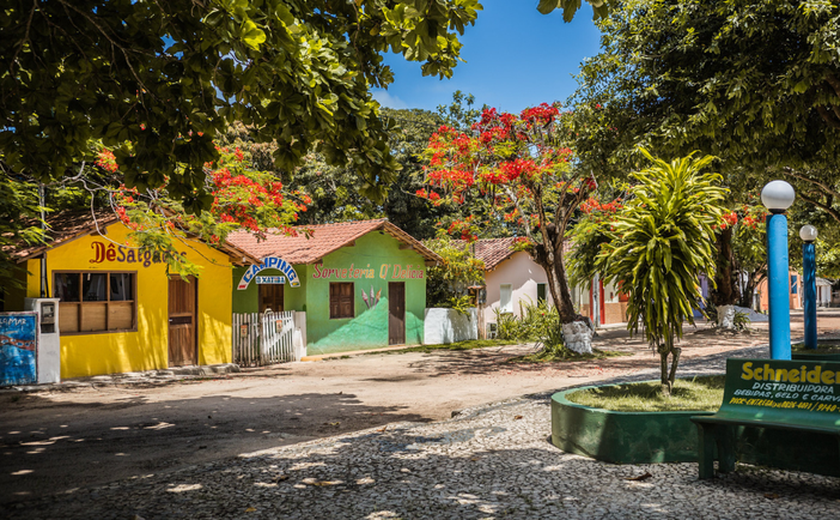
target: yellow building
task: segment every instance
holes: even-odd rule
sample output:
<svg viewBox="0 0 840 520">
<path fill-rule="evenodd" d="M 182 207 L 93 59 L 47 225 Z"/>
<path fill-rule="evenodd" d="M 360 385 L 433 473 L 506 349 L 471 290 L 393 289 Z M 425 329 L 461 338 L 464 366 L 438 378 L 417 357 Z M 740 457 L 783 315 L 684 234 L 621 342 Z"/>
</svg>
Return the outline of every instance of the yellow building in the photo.
<svg viewBox="0 0 840 520">
<path fill-rule="evenodd" d="M 6 298 L 6 310 L 23 309 L 23 297 L 40 297 L 42 283 L 47 286 L 47 296 L 59 298 L 59 317 L 61 378 L 160 369 L 177 366 L 231 363 L 232 265 L 256 261 L 251 256 L 232 246 L 224 244 L 215 248 L 197 240 L 188 240 L 176 245 L 180 253 L 202 268 L 199 277 L 184 280 L 179 276 L 168 276 L 165 263 L 130 246 L 127 228 L 111 213 L 103 213 L 94 220 L 88 212 L 62 213 L 49 218 L 52 240 L 48 246 L 21 248 L 14 252 L 14 257 L 27 268 L 25 291 L 10 291 Z M 41 273 L 42 258 L 46 259 L 46 276 L 42 282 Z"/>
</svg>

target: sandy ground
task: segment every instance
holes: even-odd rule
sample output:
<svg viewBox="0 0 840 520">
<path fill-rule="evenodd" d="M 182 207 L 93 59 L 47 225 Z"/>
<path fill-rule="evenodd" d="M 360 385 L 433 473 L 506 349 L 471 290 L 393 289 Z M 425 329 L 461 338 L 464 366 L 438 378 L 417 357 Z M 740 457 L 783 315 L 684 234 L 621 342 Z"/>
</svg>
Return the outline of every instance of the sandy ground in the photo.
<svg viewBox="0 0 840 520">
<path fill-rule="evenodd" d="M 505 363 L 509 358 L 533 351 L 533 345 L 498 347 L 459 352 L 366 354 L 251 369 L 219 378 L 187 379 L 167 384 L 83 387 L 70 390 L 58 388 L 24 394 L 7 391 L 0 393 L 0 505 L 122 479 L 163 472 L 189 465 L 321 437 L 403 421 L 432 421 L 446 418 L 461 409 L 525 395 L 575 386 L 657 367 L 657 359 L 640 338 L 630 338 L 622 329 L 601 331 L 595 341 L 595 348 L 623 351 L 631 355 L 601 360 L 534 365 Z M 732 349 L 768 344 L 767 324 L 754 324 L 752 333 L 724 335 L 704 326 L 688 327 L 682 344 L 684 359 L 713 354 Z M 840 310 L 820 312 L 818 321 L 820 333 L 840 332 Z M 792 314 L 792 338 L 802 337 L 802 315 Z"/>
</svg>

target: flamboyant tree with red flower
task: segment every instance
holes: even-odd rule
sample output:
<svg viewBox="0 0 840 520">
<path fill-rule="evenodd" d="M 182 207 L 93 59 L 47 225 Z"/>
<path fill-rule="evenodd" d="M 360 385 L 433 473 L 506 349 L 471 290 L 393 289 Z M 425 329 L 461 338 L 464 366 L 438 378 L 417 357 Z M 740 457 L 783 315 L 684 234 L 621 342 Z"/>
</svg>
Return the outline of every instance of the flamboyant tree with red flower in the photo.
<svg viewBox="0 0 840 520">
<path fill-rule="evenodd" d="M 524 238 L 519 245 L 545 270 L 552 299 L 559 314 L 561 323 L 569 323 L 579 318 L 574 311 L 564 265 L 564 236 L 574 212 L 596 187 L 592 174 L 576 167 L 572 150 L 567 145 L 564 116 L 559 103 L 543 104 L 513 114 L 486 108 L 468 132 L 442 126 L 431 138 L 424 154 L 427 188 L 417 192 L 418 196 L 426 198 L 434 205 L 448 204 L 469 205 L 471 216 L 451 224 L 449 231 L 465 239 L 473 239 L 489 221 L 502 221 L 511 234 Z"/>
<path fill-rule="evenodd" d="M 753 203 L 740 203 L 724 215 L 716 234 L 716 284 L 710 295 L 711 303 L 716 306 L 727 305 L 738 305 L 744 307 L 752 307 L 752 298 L 756 288 L 767 275 L 767 254 L 765 242 L 765 209 L 754 200 L 755 196 L 751 194 L 746 198 Z"/>
<path fill-rule="evenodd" d="M 206 190 L 212 198 L 210 208 L 194 214 L 187 212 L 179 201 L 169 195 L 166 185 L 141 191 L 135 188 L 101 186 L 98 190 L 107 192 L 108 203 L 123 223 L 131 229 L 130 237 L 136 246 L 158 255 L 176 272 L 183 274 L 197 274 L 197 267 L 177 253 L 174 243 L 188 236 L 197 236 L 212 244 L 219 244 L 232 230 L 243 229 L 262 237 L 270 227 L 289 234 L 297 233 L 291 226 L 297 221 L 299 212 L 306 211 L 310 198 L 299 191 L 288 192 L 277 178 L 271 174 L 253 169 L 242 150 L 217 147 L 220 159 L 204 166 Z M 98 155 L 96 166 L 110 174 L 119 174 L 119 166 L 111 150 L 103 149 Z"/>
</svg>

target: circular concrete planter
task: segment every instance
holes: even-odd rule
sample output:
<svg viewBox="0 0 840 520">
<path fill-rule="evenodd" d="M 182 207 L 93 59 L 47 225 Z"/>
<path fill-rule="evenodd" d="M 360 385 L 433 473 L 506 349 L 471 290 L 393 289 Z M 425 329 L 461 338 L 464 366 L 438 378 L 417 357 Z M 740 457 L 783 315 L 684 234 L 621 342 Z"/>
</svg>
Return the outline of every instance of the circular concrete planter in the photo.
<svg viewBox="0 0 840 520">
<path fill-rule="evenodd" d="M 791 356 L 793 360 L 815 361 L 840 361 L 840 353 L 837 352 L 837 348 L 840 347 L 840 342 L 836 339 L 827 339 L 817 340 L 817 349 L 805 349 L 802 341 L 791 346 L 796 347 L 792 352 Z"/>
<path fill-rule="evenodd" d="M 619 412 L 589 407 L 571 402 L 566 399 L 567 394 L 595 387 L 582 387 L 555 393 L 551 399 L 552 429 L 551 442 L 563 451 L 588 456 L 598 460 L 615 463 L 649 463 L 697 461 L 697 450 L 698 438 L 697 427 L 689 421 L 691 416 L 710 415 L 714 412 L 687 411 L 683 412 Z"/>
</svg>

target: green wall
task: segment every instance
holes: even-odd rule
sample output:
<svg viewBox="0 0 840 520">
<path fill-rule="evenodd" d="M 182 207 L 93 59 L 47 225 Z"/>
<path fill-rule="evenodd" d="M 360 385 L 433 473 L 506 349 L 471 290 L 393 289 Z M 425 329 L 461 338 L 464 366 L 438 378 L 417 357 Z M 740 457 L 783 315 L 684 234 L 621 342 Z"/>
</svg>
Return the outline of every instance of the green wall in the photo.
<svg viewBox="0 0 840 520">
<path fill-rule="evenodd" d="M 232 300 L 234 313 L 254 313 L 259 312 L 258 285 L 253 279 L 246 289 L 238 291 L 237 286 L 246 270 L 246 267 L 236 267 L 233 271 L 233 293 Z M 299 265 L 294 267 L 300 279 L 300 287 L 292 287 L 287 283 L 284 287 L 284 311 L 306 311 L 306 289 L 307 281 L 303 275 L 303 270 L 306 266 Z M 258 276 L 285 276 L 282 272 L 276 269 L 266 269 L 259 272 Z"/>
<path fill-rule="evenodd" d="M 354 245 L 345 247 L 324 257 L 322 264 L 294 265 L 302 285 L 296 289 L 286 285 L 284 292 L 284 310 L 306 311 L 307 315 L 307 330 L 308 354 L 313 355 L 367 349 L 388 346 L 388 282 L 405 282 L 405 336 L 407 345 L 423 344 L 426 270 L 423 257 L 411 249 L 400 249 L 401 242 L 385 233 L 371 232 L 355 241 Z M 329 319 L 329 286 L 331 282 L 354 282 L 355 318 Z M 258 312 L 258 288 L 253 280 L 246 290 L 234 290 L 233 303 L 234 312 Z M 246 269 L 238 267 L 234 272 L 234 288 Z M 280 271 L 265 269 L 260 275 L 280 275 Z M 377 293 L 381 296 L 376 304 L 372 305 Z M 368 298 L 368 305 L 362 297 L 362 290 Z M 399 271 L 395 273 L 395 266 L 399 266 Z M 371 299 L 371 288 L 374 295 Z"/>
</svg>

